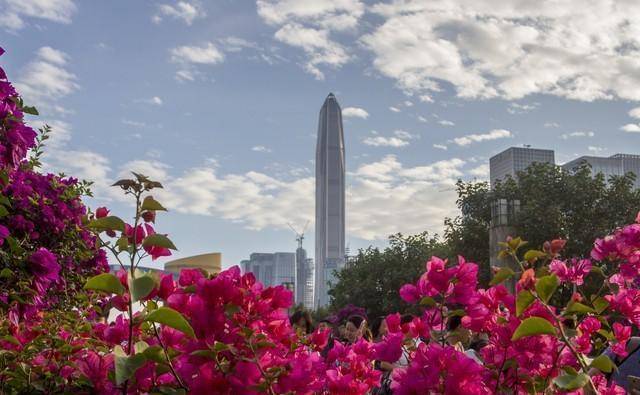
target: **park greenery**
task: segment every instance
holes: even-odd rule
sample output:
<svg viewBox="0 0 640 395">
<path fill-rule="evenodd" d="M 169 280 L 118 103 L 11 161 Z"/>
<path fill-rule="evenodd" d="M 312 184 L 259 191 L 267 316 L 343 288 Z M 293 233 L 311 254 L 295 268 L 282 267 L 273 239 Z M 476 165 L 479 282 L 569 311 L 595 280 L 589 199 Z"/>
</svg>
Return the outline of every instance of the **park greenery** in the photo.
<svg viewBox="0 0 640 395">
<path fill-rule="evenodd" d="M 37 133 L 25 123 L 24 114 L 37 115 L 37 110 L 24 104 L 0 67 L 0 392 L 10 394 L 92 393 L 215 394 L 368 394 L 382 382 L 378 363 L 394 364 L 405 354 L 407 363 L 392 370 L 390 388 L 397 394 L 585 393 L 620 394 L 625 390 L 605 378 L 617 368 L 611 358 L 623 357 L 632 332 L 640 326 L 640 217 L 632 218 L 629 225 L 613 223 L 626 220 L 627 212 L 617 212 L 607 219 L 591 217 L 595 212 L 605 215 L 607 195 L 616 210 L 627 210 L 629 201 L 609 194 L 611 187 L 547 191 L 584 202 L 579 224 L 569 200 L 556 200 L 544 193 L 517 196 L 523 200 L 528 226 L 540 222 L 538 229 L 522 233 L 534 242 L 515 237 L 504 241 L 502 254 L 519 268 L 518 274 L 508 268 L 498 271 L 488 285 L 478 281 L 479 265 L 459 255 L 452 258 L 452 244 L 427 235 L 391 238 L 391 246 L 382 252 L 372 249 L 361 251 L 351 270 L 360 270 L 372 261 L 371 271 L 385 277 L 384 261 L 395 263 L 402 277 L 388 279 L 386 292 L 373 283 L 376 315 L 386 313 L 387 332 L 374 342 L 364 336 L 364 325 L 360 325 L 349 342 L 323 327 L 306 334 L 288 322 L 293 293 L 281 286 L 264 288 L 250 272 L 242 274 L 237 266 L 214 275 L 198 269 L 182 270 L 178 278 L 138 270 L 145 260 L 169 255 L 176 247 L 165 233 L 155 230 L 157 215 L 167 210 L 152 195 L 162 185 L 139 173 L 114 183 L 131 201 L 132 214 L 121 219 L 104 206 L 91 211 L 81 202 L 89 186 L 73 178 L 43 173 L 39 164 L 48 128 Z M 486 341 L 475 359 L 468 355 L 461 331 Z M 107 250 L 121 269 L 111 273 L 107 264 Z M 594 275 L 600 279 L 600 288 L 588 290 L 584 287 Z M 466 208 L 461 219 L 452 225 L 464 229 Z M 400 311 L 413 311 L 410 321 L 401 318 Z M 337 284 L 333 297 L 337 302 L 343 285 Z M 566 300 L 554 297 L 568 290 L 572 297 Z M 472 228 L 479 233 L 468 240 L 481 240 L 481 226 Z M 483 210 L 483 199 L 477 199 L 478 216 Z M 537 230 L 550 232 L 548 243 Z M 502 283 L 515 280 L 514 291 Z M 458 241 L 463 244 L 467 234 L 463 230 Z M 352 281 L 348 271 L 339 279 Z M 595 242 L 577 238 L 594 236 Z M 480 194 L 483 186 L 472 186 Z M 602 353 L 608 347 L 611 357 Z"/>
</svg>

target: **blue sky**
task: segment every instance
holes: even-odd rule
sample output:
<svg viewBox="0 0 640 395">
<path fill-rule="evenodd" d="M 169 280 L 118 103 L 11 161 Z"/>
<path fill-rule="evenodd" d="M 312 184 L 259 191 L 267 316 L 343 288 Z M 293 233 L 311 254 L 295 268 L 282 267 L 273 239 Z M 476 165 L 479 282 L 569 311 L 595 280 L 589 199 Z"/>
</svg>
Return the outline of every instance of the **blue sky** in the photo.
<svg viewBox="0 0 640 395">
<path fill-rule="evenodd" d="M 286 223 L 299 227 L 313 217 L 315 136 L 318 112 L 327 93 L 334 92 L 344 110 L 347 163 L 347 240 L 352 250 L 372 244 L 382 246 L 390 233 L 441 232 L 444 217 L 455 215 L 455 179 L 486 179 L 488 157 L 510 146 L 526 144 L 555 150 L 559 164 L 581 155 L 610 155 L 618 152 L 637 153 L 640 143 L 640 5 L 633 1 L 590 1 L 577 8 L 572 1 L 521 2 L 432 0 L 362 1 L 358 0 L 148 1 L 0 0 L 0 45 L 7 51 L 0 62 L 29 103 L 39 106 L 42 116 L 31 119 L 34 126 L 47 121 L 55 130 L 46 158 L 47 168 L 96 181 L 92 206 L 106 205 L 123 217 L 131 208 L 109 184 L 131 170 L 141 171 L 163 182 L 166 188 L 155 196 L 172 210 L 158 220 L 158 230 L 169 233 L 180 249 L 177 256 L 221 250 L 225 267 L 235 264 L 252 252 L 294 251 L 295 237 Z M 313 225 L 309 225 L 306 247 L 312 255 Z"/>
</svg>

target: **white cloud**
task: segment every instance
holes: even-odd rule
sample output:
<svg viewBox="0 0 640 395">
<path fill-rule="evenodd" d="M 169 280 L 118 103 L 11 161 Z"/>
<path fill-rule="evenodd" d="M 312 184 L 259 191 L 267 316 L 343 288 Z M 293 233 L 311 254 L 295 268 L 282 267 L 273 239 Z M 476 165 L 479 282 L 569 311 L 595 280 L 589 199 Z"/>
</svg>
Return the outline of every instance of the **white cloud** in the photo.
<svg viewBox="0 0 640 395">
<path fill-rule="evenodd" d="M 364 4 L 358 0 L 313 0 L 309 1 L 289 0 L 257 0 L 257 10 L 261 18 L 271 25 L 283 25 L 291 22 L 306 23 L 327 28 L 333 30 L 348 30 L 356 27 L 360 18 L 364 12 Z"/>
<path fill-rule="evenodd" d="M 585 131 L 581 131 L 579 132 L 575 132 L 563 134 L 559 137 L 565 140 L 566 140 L 570 138 L 591 137 L 595 137 L 595 133 L 590 131 L 586 132 Z"/>
<path fill-rule="evenodd" d="M 217 48 L 215 44 L 211 42 L 207 42 L 200 46 L 182 46 L 170 49 L 171 59 L 172 62 L 180 65 L 182 67 L 176 73 L 175 78 L 179 81 L 195 81 L 196 77 L 200 74 L 195 68 L 196 65 L 215 65 L 221 63 L 225 60 L 225 56 L 223 52 Z"/>
<path fill-rule="evenodd" d="M 361 42 L 374 54 L 373 66 L 383 75 L 392 78 L 401 89 L 410 93 L 425 94 L 442 89 L 445 83 L 451 84 L 460 98 L 491 98 L 517 99 L 533 94 L 548 94 L 566 98 L 587 101 L 618 98 L 640 101 L 640 75 L 631 71 L 640 68 L 640 2 L 589 1 L 576 8 L 576 2 L 571 0 L 542 0 L 534 3 L 523 1 L 497 2 L 493 0 L 462 2 L 455 0 L 394 0 L 375 4 L 371 10 L 382 18 L 382 22 L 361 38 Z"/>
<path fill-rule="evenodd" d="M 427 123 L 428 121 L 425 117 L 421 116 L 418 116 L 418 120 L 423 123 Z"/>
<path fill-rule="evenodd" d="M 303 66 L 305 70 L 319 79 L 324 79 L 324 74 L 320 67 L 324 65 L 336 68 L 340 67 L 351 59 L 348 50 L 330 36 L 333 31 L 354 30 L 364 11 L 364 4 L 359 0 L 314 0 L 310 1 L 288 0 L 257 0 L 257 9 L 259 16 L 270 25 L 279 27 L 274 36 L 277 40 L 289 45 L 300 48 L 305 52 L 307 58 Z"/>
<path fill-rule="evenodd" d="M 18 31 L 26 26 L 25 18 L 35 18 L 58 23 L 67 24 L 71 24 L 73 15 L 78 9 L 72 0 L 0 0 L 0 27 L 10 31 Z"/>
<path fill-rule="evenodd" d="M 460 146 L 465 146 L 471 144 L 475 142 L 479 142 L 499 139 L 504 138 L 508 138 L 513 136 L 511 132 L 507 130 L 501 129 L 495 129 L 483 134 L 472 134 L 452 139 L 454 143 Z"/>
<path fill-rule="evenodd" d="M 363 140 L 363 143 L 367 145 L 379 147 L 403 147 L 409 145 L 409 141 L 420 137 L 403 130 L 398 129 L 393 131 L 393 136 L 389 136 L 387 137 L 378 135 L 378 132 L 374 131 L 370 132 L 373 136 L 368 137 Z"/>
<path fill-rule="evenodd" d="M 629 124 L 627 124 L 621 127 L 621 130 L 631 133 L 640 132 L 640 126 L 639 124 L 635 124 L 631 123 Z"/>
<path fill-rule="evenodd" d="M 414 105 L 413 102 L 407 100 L 406 102 L 405 100 L 403 104 L 407 107 L 412 107 Z"/>
<path fill-rule="evenodd" d="M 122 119 L 121 121 L 124 125 L 131 126 L 137 128 L 143 128 L 147 126 L 147 125 L 145 122 L 137 121 L 126 119 Z"/>
<path fill-rule="evenodd" d="M 261 145 L 257 145 L 257 146 L 252 147 L 252 151 L 259 152 L 263 152 L 268 153 L 272 152 L 272 150 L 266 147 Z"/>
<path fill-rule="evenodd" d="M 483 164 L 470 170 L 469 173 L 470 174 L 478 178 L 483 179 L 488 179 L 490 171 L 489 165 L 487 164 Z"/>
<path fill-rule="evenodd" d="M 588 146 L 588 150 L 595 153 L 599 153 L 605 150 L 605 148 L 596 146 Z"/>
<path fill-rule="evenodd" d="M 449 148 L 445 145 L 441 144 L 433 144 L 433 147 L 437 149 L 446 150 Z"/>
<path fill-rule="evenodd" d="M 394 137 L 372 136 L 373 137 L 368 137 L 363 140 L 363 143 L 367 145 L 379 147 L 381 146 L 394 147 L 401 147 L 405 146 L 409 144 L 409 142 L 400 138 Z"/>
<path fill-rule="evenodd" d="M 389 109 L 391 111 L 397 113 L 401 112 L 402 111 L 398 108 L 393 106 L 390 106 Z"/>
<path fill-rule="evenodd" d="M 640 119 L 640 107 L 637 107 L 632 109 L 628 112 L 629 116 L 635 118 Z"/>
<path fill-rule="evenodd" d="M 231 36 L 218 40 L 223 47 L 224 51 L 231 52 L 239 52 L 243 50 L 248 48 L 255 49 L 260 49 L 257 43 L 246 40 L 245 39 L 233 36 Z"/>
<path fill-rule="evenodd" d="M 289 45 L 300 48 L 305 52 L 308 58 L 304 65 L 305 70 L 320 80 L 324 79 L 324 74 L 318 66 L 322 65 L 326 65 L 337 68 L 348 62 L 350 58 L 349 54 L 343 46 L 337 42 L 329 39 L 329 31 L 305 26 L 295 23 L 283 25 L 275 34 L 275 38 L 280 41 Z"/>
<path fill-rule="evenodd" d="M 192 24 L 194 20 L 206 17 L 206 12 L 198 2 L 178 1 L 175 5 L 161 4 L 158 7 L 158 11 L 152 18 L 153 23 L 160 23 L 164 17 L 169 17 L 181 20 L 188 25 Z"/>
<path fill-rule="evenodd" d="M 422 94 L 424 95 L 420 95 L 419 98 L 421 102 L 429 103 L 433 103 L 434 101 L 431 96 L 430 96 L 426 94 Z"/>
<path fill-rule="evenodd" d="M 542 125 L 546 128 L 557 128 L 561 126 L 558 123 L 554 122 L 547 122 Z"/>
<path fill-rule="evenodd" d="M 224 55 L 213 43 L 209 42 L 201 46 L 181 46 L 170 50 L 172 62 L 179 63 L 188 63 L 199 64 L 214 65 L 224 61 Z"/>
<path fill-rule="evenodd" d="M 437 122 L 441 125 L 446 126 L 455 126 L 455 123 L 451 121 L 445 120 L 440 120 Z"/>
<path fill-rule="evenodd" d="M 342 116 L 346 118 L 353 117 L 359 118 L 366 119 L 369 117 L 369 113 L 365 110 L 361 108 L 355 107 L 349 107 L 342 109 Z"/>
<path fill-rule="evenodd" d="M 142 99 L 136 100 L 136 102 L 150 104 L 150 105 L 161 106 L 163 105 L 163 101 L 160 97 L 156 96 L 153 96 L 153 97 L 146 99 Z"/>
<path fill-rule="evenodd" d="M 534 103 L 528 104 L 510 103 L 507 109 L 507 111 L 511 114 L 521 114 L 529 112 L 539 107 L 539 103 L 535 102 Z"/>
<path fill-rule="evenodd" d="M 25 66 L 23 71 L 15 86 L 28 104 L 37 106 L 41 109 L 58 110 L 63 113 L 69 111 L 57 104 L 58 100 L 70 94 L 80 88 L 76 75 L 71 72 L 66 68 L 69 57 L 66 53 L 49 47 L 41 47 L 36 53 L 36 58 Z"/>
</svg>

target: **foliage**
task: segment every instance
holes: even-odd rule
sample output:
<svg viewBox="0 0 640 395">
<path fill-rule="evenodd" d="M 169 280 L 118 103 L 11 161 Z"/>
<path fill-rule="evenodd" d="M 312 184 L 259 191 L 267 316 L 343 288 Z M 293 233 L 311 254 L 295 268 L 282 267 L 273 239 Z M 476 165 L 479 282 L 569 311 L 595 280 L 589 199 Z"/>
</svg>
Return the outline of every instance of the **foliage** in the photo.
<svg viewBox="0 0 640 395">
<path fill-rule="evenodd" d="M 518 174 L 517 180 L 509 178 L 503 182 L 498 182 L 491 191 L 487 182 L 457 182 L 458 197 L 457 204 L 461 212 L 459 216 L 445 221 L 445 238 L 451 249 L 465 256 L 474 256 L 480 265 L 482 283 L 487 284 L 489 277 L 489 232 L 491 217 L 490 202 L 501 198 L 520 201 L 520 211 L 514 224 L 515 233 L 525 239 L 533 246 L 540 246 L 550 238 L 561 238 L 569 241 L 567 248 L 567 255 L 587 258 L 595 238 L 631 221 L 640 203 L 640 191 L 633 188 L 634 174 L 630 174 L 605 180 L 601 174 L 592 177 L 590 168 L 584 166 L 573 172 L 568 172 L 554 164 L 534 164 Z"/>
<path fill-rule="evenodd" d="M 371 247 L 365 250 L 360 250 L 358 254 L 346 268 L 336 273 L 337 282 L 332 287 L 329 293 L 332 298 L 331 307 L 336 311 L 349 304 L 364 307 L 369 317 L 376 317 L 399 311 L 403 311 L 409 307 L 399 298 L 398 290 L 402 285 L 418 278 L 423 268 L 424 262 L 433 255 L 447 255 L 447 249 L 437 237 L 433 237 L 425 232 L 419 235 L 405 236 L 398 234 L 391 236 L 389 240 L 390 245 L 382 251 Z"/>
</svg>

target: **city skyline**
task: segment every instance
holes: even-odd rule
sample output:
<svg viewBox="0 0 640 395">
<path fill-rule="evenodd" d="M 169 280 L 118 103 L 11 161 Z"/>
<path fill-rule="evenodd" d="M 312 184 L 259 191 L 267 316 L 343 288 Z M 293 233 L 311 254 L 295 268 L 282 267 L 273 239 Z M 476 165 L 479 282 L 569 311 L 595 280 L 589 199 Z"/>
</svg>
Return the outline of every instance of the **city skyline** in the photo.
<svg viewBox="0 0 640 395">
<path fill-rule="evenodd" d="M 534 9 L 516 3 L 495 7 L 487 0 L 455 6 L 448 2 L 357 1 L 334 2 L 317 0 L 303 11 L 292 1 L 223 2 L 180 1 L 114 2 L 24 1 L 33 7 L 9 7 L 0 18 L 0 44 L 7 52 L 0 60 L 28 104 L 37 106 L 42 116 L 27 118 L 31 124 L 50 123 L 54 130 L 44 158 L 47 168 L 96 181 L 91 207 L 106 206 L 119 215 L 130 208 L 109 185 L 132 170 L 148 174 L 166 186 L 158 195 L 170 211 L 157 226 L 168 230 L 179 249 L 176 258 L 214 251 L 222 251 L 224 267 L 239 263 L 253 251 L 294 251 L 296 244 L 287 222 L 297 227 L 314 218 L 314 186 L 313 163 L 318 100 L 333 91 L 345 109 L 346 178 L 346 241 L 353 250 L 370 245 L 385 247 L 387 236 L 394 233 L 442 232 L 443 218 L 456 215 L 454 183 L 457 178 L 488 180 L 488 158 L 510 146 L 530 145 L 555 150 L 558 164 L 586 155 L 608 156 L 640 146 L 639 79 L 624 71 L 638 63 L 637 39 L 628 31 L 638 25 L 639 4 L 628 4 L 623 12 L 607 1 L 577 9 L 568 2 L 542 2 Z M 307 244 L 308 256 L 314 256 L 312 243 Z M 607 42 L 599 39 L 606 30 Z M 593 15 L 603 16 L 593 24 Z"/>
</svg>

